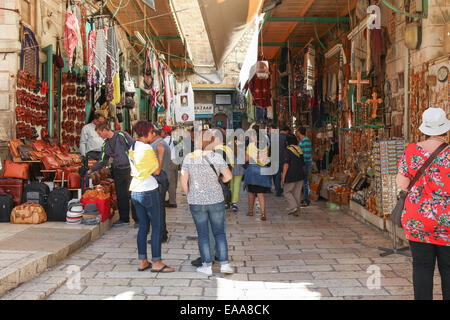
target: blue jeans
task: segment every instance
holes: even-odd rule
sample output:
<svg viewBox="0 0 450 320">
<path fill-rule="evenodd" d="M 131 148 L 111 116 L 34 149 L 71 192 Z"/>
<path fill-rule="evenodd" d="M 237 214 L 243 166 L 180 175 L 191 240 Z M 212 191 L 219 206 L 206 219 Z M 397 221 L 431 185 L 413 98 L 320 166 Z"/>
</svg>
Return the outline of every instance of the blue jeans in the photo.
<svg viewBox="0 0 450 320">
<path fill-rule="evenodd" d="M 309 178 L 311 171 L 312 164 L 311 163 L 309 164 L 305 164 L 305 177 L 303 187 L 304 197 L 304 201 L 308 202 L 309 204 L 310 200 L 310 189 Z"/>
<path fill-rule="evenodd" d="M 209 224 L 211 224 L 211 228 L 216 245 L 216 252 L 220 264 L 228 264 L 228 250 L 225 229 L 226 231 L 225 212 L 225 206 L 224 202 L 220 202 L 220 203 L 208 205 L 189 205 L 192 216 L 195 223 L 198 235 L 198 244 L 201 257 L 204 266 L 211 266 L 214 258 L 211 251 L 211 242 L 209 238 Z"/>
<path fill-rule="evenodd" d="M 281 165 L 277 173 L 278 174 L 273 175 L 273 179 L 275 188 L 276 195 L 278 196 L 282 194 L 282 187 L 281 183 L 282 173 L 282 167 Z"/>
<path fill-rule="evenodd" d="M 161 243 L 162 238 L 161 231 L 161 203 L 159 191 L 160 190 L 156 189 L 155 190 L 143 192 L 131 192 L 131 198 L 136 210 L 139 221 L 139 228 L 137 236 L 138 256 L 139 260 L 147 259 L 147 236 L 149 232 L 150 222 L 152 226 L 151 241 L 152 261 L 161 261 Z"/>
</svg>

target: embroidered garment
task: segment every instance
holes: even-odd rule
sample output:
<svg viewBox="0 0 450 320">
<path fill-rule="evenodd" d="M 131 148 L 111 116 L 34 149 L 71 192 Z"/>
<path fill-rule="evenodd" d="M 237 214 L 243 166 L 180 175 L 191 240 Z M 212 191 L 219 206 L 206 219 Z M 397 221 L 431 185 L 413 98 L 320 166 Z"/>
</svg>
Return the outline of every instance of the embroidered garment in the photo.
<svg viewBox="0 0 450 320">
<path fill-rule="evenodd" d="M 81 36 L 79 20 L 75 17 L 76 25 L 77 38 L 77 42 L 75 52 L 75 67 L 81 70 L 83 70 L 84 60 L 83 52 L 84 52 L 83 44 Z"/>
<path fill-rule="evenodd" d="M 402 223 L 407 239 L 413 241 L 441 245 L 450 246 L 450 147 L 447 147 L 434 159 L 432 163 L 425 171 L 412 188 L 405 201 L 405 208 L 402 215 Z M 426 152 L 423 148 L 415 143 L 408 145 L 403 155 L 398 164 L 398 173 L 412 180 L 417 172 L 429 157 L 430 153 Z"/>
<path fill-rule="evenodd" d="M 65 48 L 67 53 L 69 65 L 69 70 L 72 69 L 73 57 L 74 51 L 77 45 L 78 40 L 77 31 L 76 27 L 77 25 L 76 19 L 69 7 L 66 12 L 65 22 L 64 35 L 64 40 Z"/>
<path fill-rule="evenodd" d="M 96 85 L 95 58 L 96 36 L 96 32 L 92 29 L 89 34 L 88 41 L 88 59 L 87 80 L 87 84 L 90 88 L 91 87 Z"/>
</svg>

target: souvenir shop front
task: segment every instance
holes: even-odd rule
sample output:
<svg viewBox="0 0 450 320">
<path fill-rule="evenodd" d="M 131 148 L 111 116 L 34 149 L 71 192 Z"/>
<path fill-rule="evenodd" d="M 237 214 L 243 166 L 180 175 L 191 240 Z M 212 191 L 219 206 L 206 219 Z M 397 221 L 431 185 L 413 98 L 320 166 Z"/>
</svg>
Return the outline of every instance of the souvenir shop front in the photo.
<svg viewBox="0 0 450 320">
<path fill-rule="evenodd" d="M 159 58 L 157 50 L 149 44 L 141 47 L 142 59 L 135 60 L 141 55 L 134 44 L 130 42 L 127 33 L 110 12 L 92 8 L 86 3 L 68 4 L 60 17 L 64 24 L 59 26 L 53 22 L 53 27 L 60 36 L 46 38 L 44 33 L 38 35 L 33 28 L 24 23 L 20 24 L 21 49 L 18 54 L 19 66 L 14 87 L 14 126 L 8 144 L 8 153 L 3 159 L 0 183 L 0 197 L 7 205 L 2 209 L 0 222 L 8 222 L 13 208 L 31 213 L 33 206 L 40 205 L 49 221 L 65 221 L 72 224 L 85 223 L 97 223 L 112 218 L 117 208 L 117 201 L 113 179 L 108 169 L 103 169 L 88 176 L 87 171 L 96 161 L 81 156 L 79 147 L 83 127 L 92 121 L 96 113 L 102 115 L 113 130 L 124 130 L 130 133 L 134 123 L 142 119 L 173 125 L 177 96 L 180 91 L 176 77 L 167 64 Z M 84 218 L 80 206 L 84 208 L 87 203 L 95 203 L 97 208 Z"/>
<path fill-rule="evenodd" d="M 272 118 L 266 117 L 266 121 L 272 121 L 281 126 L 288 125 L 295 129 L 300 126 L 307 127 L 307 135 L 312 142 L 314 166 L 311 181 L 312 201 L 320 197 L 328 199 L 328 208 L 332 210 L 347 205 L 352 211 L 384 230 L 390 227 L 390 214 L 396 203 L 398 191 L 395 181 L 398 162 L 407 143 L 424 140 L 424 136 L 418 131 L 423 111 L 430 107 L 440 107 L 450 114 L 450 84 L 448 75 L 450 64 L 450 50 L 447 44 L 449 23 L 442 19 L 441 11 L 450 8 L 448 4 L 430 4 L 422 8 L 407 7 L 402 10 L 382 4 L 373 6 L 367 1 L 357 1 L 352 7 L 342 4 L 342 15 L 337 18 L 316 17 L 294 18 L 280 18 L 284 9 L 284 3 L 269 12 L 261 31 L 263 39 L 259 48 L 264 54 L 258 63 L 268 62 L 270 71 L 268 90 L 260 89 L 268 86 L 259 85 L 259 91 L 248 90 L 254 96 L 263 94 L 274 114 Z M 280 25 L 271 22 L 296 22 L 288 42 L 282 43 L 277 29 Z M 250 104 L 263 105 L 247 95 L 247 111 Z M 443 37 L 437 39 L 433 34 L 441 33 Z M 311 30 L 309 36 L 305 37 L 305 30 Z"/>
</svg>

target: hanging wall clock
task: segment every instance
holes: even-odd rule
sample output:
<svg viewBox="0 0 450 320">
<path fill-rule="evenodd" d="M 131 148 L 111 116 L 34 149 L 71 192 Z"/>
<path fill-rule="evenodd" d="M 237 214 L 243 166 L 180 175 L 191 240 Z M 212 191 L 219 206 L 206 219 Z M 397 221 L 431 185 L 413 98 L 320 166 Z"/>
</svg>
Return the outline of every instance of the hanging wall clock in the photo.
<svg viewBox="0 0 450 320">
<path fill-rule="evenodd" d="M 440 82 L 444 82 L 447 81 L 448 77 L 449 71 L 448 67 L 444 66 L 440 67 L 437 74 L 438 79 Z"/>
</svg>

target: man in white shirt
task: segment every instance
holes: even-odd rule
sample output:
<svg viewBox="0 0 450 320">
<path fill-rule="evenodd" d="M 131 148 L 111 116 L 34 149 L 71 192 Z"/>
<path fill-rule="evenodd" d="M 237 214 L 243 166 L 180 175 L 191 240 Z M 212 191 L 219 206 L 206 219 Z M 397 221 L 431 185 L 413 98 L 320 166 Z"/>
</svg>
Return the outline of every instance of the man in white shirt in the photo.
<svg viewBox="0 0 450 320">
<path fill-rule="evenodd" d="M 167 173 L 169 181 L 169 187 L 168 191 L 169 195 L 169 199 L 168 202 L 165 202 L 165 206 L 171 208 L 177 208 L 176 199 L 176 193 L 178 177 L 178 172 L 179 166 L 174 163 L 175 158 L 175 148 L 173 138 L 171 135 L 172 128 L 166 124 L 161 131 L 161 136 L 168 145 L 169 145 L 171 153 L 171 159 L 168 164 Z M 165 195 L 163 200 L 161 201 L 165 201 Z"/>
<path fill-rule="evenodd" d="M 91 159 L 100 160 L 102 148 L 104 141 L 98 134 L 95 129 L 98 124 L 106 121 L 105 117 L 98 113 L 96 113 L 92 122 L 83 126 L 80 139 L 80 153 L 82 156 L 86 156 Z"/>
</svg>

